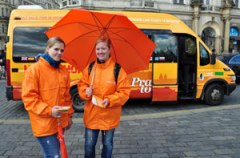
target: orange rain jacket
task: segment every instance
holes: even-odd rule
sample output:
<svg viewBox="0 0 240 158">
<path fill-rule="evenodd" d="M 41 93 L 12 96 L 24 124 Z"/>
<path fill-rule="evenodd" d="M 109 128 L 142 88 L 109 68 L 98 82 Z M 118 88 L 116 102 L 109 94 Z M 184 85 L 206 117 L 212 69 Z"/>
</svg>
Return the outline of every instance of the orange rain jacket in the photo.
<svg viewBox="0 0 240 158">
<path fill-rule="evenodd" d="M 44 59 L 40 57 L 36 63 L 29 67 L 25 75 L 22 86 L 22 99 L 24 103 L 25 109 L 28 111 L 33 132 L 34 136 L 38 137 L 43 136 L 48 136 L 57 133 L 57 119 L 52 116 L 52 107 L 56 105 L 61 106 L 72 106 L 68 113 L 63 113 L 60 119 L 62 127 L 65 128 L 68 124 L 69 119 L 72 115 L 73 111 L 71 98 L 69 93 L 70 87 L 70 80 L 68 72 L 63 65 L 59 65 L 59 68 L 57 69 L 52 66 Z"/>
<path fill-rule="evenodd" d="M 115 62 L 110 58 L 104 63 L 100 64 L 96 62 L 93 67 L 90 76 L 88 73 L 88 66 L 83 70 L 83 74 L 80 80 L 78 85 L 78 89 L 80 97 L 86 101 L 84 108 L 84 121 L 86 128 L 93 129 L 105 130 L 109 130 L 114 128 L 118 126 L 120 122 L 120 118 L 122 107 L 128 99 L 130 94 L 130 85 L 127 79 L 127 75 L 125 71 L 121 67 L 116 85 L 115 81 L 114 72 Z M 95 75 L 93 82 L 93 90 L 92 94 L 97 96 L 101 98 L 101 99 L 108 98 L 110 104 L 105 108 L 103 108 L 93 105 L 91 101 L 91 96 L 87 98 L 86 92 L 86 88 L 90 86 L 92 78 L 94 71 Z"/>
</svg>

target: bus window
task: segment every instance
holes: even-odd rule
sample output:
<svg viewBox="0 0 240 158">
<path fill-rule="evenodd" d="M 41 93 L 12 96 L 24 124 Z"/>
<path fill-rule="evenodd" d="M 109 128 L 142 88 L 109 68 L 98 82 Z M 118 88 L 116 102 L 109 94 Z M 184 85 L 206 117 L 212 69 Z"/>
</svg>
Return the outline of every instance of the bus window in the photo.
<svg viewBox="0 0 240 158">
<path fill-rule="evenodd" d="M 210 59 L 209 55 L 207 51 L 201 43 L 200 46 L 200 65 L 202 66 L 206 65 L 210 63 Z"/>
<path fill-rule="evenodd" d="M 189 39 L 188 37 L 185 41 L 185 47 L 184 51 L 188 54 L 191 55 L 195 55 L 197 53 L 196 49 L 197 51 L 196 47 L 196 43 L 194 39 L 193 41 L 193 39 L 189 37 Z"/>
<path fill-rule="evenodd" d="M 43 27 L 18 27 L 14 29 L 13 36 L 13 61 L 16 62 L 36 62 L 33 60 L 36 55 L 40 53 L 44 53 L 45 51 L 45 46 L 48 39 L 46 35 L 43 33 L 49 28 Z"/>
<path fill-rule="evenodd" d="M 167 62 L 165 63 L 173 62 L 177 62 L 178 48 L 177 40 L 176 36 L 175 36 L 171 34 L 154 34 L 153 37 L 154 42 L 156 43 L 156 47 L 154 53 L 154 59 L 152 59 L 156 62 Z"/>
<path fill-rule="evenodd" d="M 152 40 L 152 30 L 141 29 L 143 30 L 140 31 L 143 31 L 146 36 L 151 40 Z M 150 58 L 150 62 L 152 62 L 152 55 Z"/>
</svg>

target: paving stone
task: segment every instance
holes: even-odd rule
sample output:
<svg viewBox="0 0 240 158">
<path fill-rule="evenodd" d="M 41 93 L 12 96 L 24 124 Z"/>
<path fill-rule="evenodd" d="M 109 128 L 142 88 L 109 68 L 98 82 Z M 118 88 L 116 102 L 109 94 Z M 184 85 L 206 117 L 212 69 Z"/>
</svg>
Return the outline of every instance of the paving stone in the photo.
<svg viewBox="0 0 240 158">
<path fill-rule="evenodd" d="M 236 93 L 240 94 L 240 87 L 237 87 L 236 92 L 232 95 L 225 97 L 224 105 L 216 107 L 211 107 L 194 102 L 190 103 L 179 103 L 172 106 L 163 104 L 161 108 L 159 105 L 146 105 L 136 106 L 136 102 L 132 102 L 123 109 L 123 115 L 126 119 L 121 121 L 120 125 L 116 130 L 114 140 L 113 158 L 239 158 L 240 152 L 240 99 Z M 0 109 L 0 158 L 42 158 L 41 149 L 35 138 L 33 137 L 29 120 L 28 115 L 21 102 L 15 101 L 6 101 L 4 90 L 0 92 L 0 100 L 1 104 Z M 84 157 L 84 126 L 80 120 L 82 119 L 82 114 L 74 114 L 74 118 L 77 120 L 73 125 L 71 129 L 65 133 L 65 137 L 69 155 L 69 158 L 80 158 Z M 96 146 L 96 158 L 100 158 L 101 153 L 100 148 L 101 137 Z M 143 116 L 150 116 L 155 113 L 156 118 L 144 118 Z M 0 88 L 3 89 L 5 82 L 0 80 Z M 131 118 L 131 115 L 138 115 L 138 117 Z M 162 116 L 167 113 L 169 116 Z M 239 105 L 239 107 L 234 107 L 234 105 Z M 215 110 L 208 110 L 215 108 Z"/>
</svg>

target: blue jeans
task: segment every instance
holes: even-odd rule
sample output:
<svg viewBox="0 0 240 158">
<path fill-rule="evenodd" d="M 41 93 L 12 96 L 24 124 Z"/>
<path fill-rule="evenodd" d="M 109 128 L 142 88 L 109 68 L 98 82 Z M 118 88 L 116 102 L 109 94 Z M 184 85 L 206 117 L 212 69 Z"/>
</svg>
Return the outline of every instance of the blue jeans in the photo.
<svg viewBox="0 0 240 158">
<path fill-rule="evenodd" d="M 93 130 L 86 128 L 85 129 L 85 158 L 95 158 L 95 147 L 98 139 L 98 135 L 100 130 Z M 103 147 L 101 155 L 102 158 L 110 158 L 112 157 L 113 143 L 113 138 L 115 129 L 113 129 L 109 130 L 101 131 L 102 135 L 102 143 Z"/>
<path fill-rule="evenodd" d="M 57 138 L 57 134 L 53 134 L 55 135 L 41 137 L 37 137 L 37 139 L 41 146 L 44 154 L 44 158 L 60 158 L 60 144 L 58 139 Z"/>
</svg>

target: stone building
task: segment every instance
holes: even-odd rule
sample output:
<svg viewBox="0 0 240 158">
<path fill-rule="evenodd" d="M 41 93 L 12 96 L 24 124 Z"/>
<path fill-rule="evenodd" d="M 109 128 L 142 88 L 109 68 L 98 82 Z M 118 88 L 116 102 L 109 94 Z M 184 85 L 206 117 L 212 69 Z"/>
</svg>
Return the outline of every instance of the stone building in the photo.
<svg viewBox="0 0 240 158">
<path fill-rule="evenodd" d="M 240 0 L 60 0 L 60 8 L 63 9 L 75 8 L 98 9 L 130 10 L 146 11 L 159 12 L 163 12 L 173 14 L 181 19 L 198 34 L 209 47 L 211 49 L 215 49 L 217 53 L 230 52 L 240 52 L 240 37 L 239 33 L 240 25 Z"/>
<path fill-rule="evenodd" d="M 8 24 L 9 17 L 12 9 L 12 7 L 11 3 L 15 1 L 8 2 L 10 1 L 5 0 L 1 0 L 3 1 L 0 1 L 0 50 L 4 50 L 5 46 L 6 36 L 7 32 Z"/>
<path fill-rule="evenodd" d="M 46 9 L 51 9 L 56 8 L 54 9 L 59 9 L 59 4 L 58 0 L 1 0 L 0 3 L 0 50 L 4 50 L 5 48 L 5 43 L 7 39 L 7 31 L 10 14 L 12 10 L 17 8 L 20 5 L 39 5 Z"/>
</svg>

